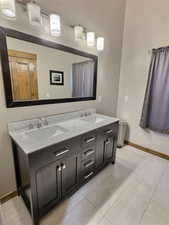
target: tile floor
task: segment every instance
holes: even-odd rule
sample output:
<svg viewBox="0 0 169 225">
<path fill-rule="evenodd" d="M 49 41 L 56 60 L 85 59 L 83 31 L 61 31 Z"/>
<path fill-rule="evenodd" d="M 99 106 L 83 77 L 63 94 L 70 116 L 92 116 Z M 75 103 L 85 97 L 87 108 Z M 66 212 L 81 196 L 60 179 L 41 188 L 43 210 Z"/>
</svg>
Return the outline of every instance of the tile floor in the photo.
<svg viewBox="0 0 169 225">
<path fill-rule="evenodd" d="M 55 208 L 41 221 L 41 225 L 169 225 L 169 161 L 164 160 L 146 153 L 140 151 L 126 145 L 123 149 L 118 149 L 117 156 L 117 161 L 115 165 L 110 165 L 107 167 L 99 174 L 70 198 L 65 201 Z M 16 197 L 0 206 L 1 217 L 0 220 L 0 224 L 7 225 L 31 225 L 31 219 L 20 197 Z"/>
</svg>

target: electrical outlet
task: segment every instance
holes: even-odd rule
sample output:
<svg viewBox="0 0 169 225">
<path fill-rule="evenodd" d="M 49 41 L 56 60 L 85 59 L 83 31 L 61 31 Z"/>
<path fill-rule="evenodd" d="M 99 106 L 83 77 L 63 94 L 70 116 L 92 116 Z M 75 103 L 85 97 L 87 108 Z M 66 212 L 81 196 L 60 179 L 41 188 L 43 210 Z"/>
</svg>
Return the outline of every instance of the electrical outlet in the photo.
<svg viewBox="0 0 169 225">
<path fill-rule="evenodd" d="M 98 96 L 98 102 L 102 102 L 102 96 Z"/>
</svg>

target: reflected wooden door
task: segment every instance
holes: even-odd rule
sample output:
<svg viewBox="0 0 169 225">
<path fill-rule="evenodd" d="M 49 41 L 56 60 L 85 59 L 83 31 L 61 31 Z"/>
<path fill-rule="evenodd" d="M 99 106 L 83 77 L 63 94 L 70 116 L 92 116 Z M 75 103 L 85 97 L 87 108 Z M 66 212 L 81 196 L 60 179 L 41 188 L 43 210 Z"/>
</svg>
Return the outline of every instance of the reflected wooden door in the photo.
<svg viewBox="0 0 169 225">
<path fill-rule="evenodd" d="M 34 100 L 38 100 L 38 93 L 37 72 L 37 58 L 36 54 L 32 54 L 13 50 L 8 51 L 10 67 L 13 97 L 14 100 L 17 101 Z"/>
</svg>

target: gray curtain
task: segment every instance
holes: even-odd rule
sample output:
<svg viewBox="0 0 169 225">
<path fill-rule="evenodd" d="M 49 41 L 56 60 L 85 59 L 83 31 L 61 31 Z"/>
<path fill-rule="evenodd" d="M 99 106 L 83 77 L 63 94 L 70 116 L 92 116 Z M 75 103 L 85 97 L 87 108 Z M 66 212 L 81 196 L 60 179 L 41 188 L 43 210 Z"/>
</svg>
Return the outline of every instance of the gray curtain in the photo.
<svg viewBox="0 0 169 225">
<path fill-rule="evenodd" d="M 149 72 L 149 76 L 146 90 L 143 108 L 140 124 L 141 127 L 145 129 L 145 128 L 162 133 L 169 134 L 169 47 L 164 47 L 166 48 L 154 49 L 152 53 L 152 57 Z"/>
<path fill-rule="evenodd" d="M 72 65 L 72 86 L 73 90 L 72 93 L 72 97 L 89 97 L 93 96 L 93 91 L 94 73 L 94 62 L 92 61 L 86 61 L 84 62 L 76 63 Z"/>
</svg>

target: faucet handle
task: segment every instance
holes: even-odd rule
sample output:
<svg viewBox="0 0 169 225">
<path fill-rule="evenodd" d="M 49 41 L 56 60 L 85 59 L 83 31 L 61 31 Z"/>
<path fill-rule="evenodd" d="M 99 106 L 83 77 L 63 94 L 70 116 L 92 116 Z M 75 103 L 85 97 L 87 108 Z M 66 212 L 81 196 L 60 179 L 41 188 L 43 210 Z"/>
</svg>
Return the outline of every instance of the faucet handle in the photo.
<svg viewBox="0 0 169 225">
<path fill-rule="evenodd" d="M 46 126 L 48 126 L 49 123 L 48 122 L 47 118 L 44 118 L 44 123 L 42 123 Z"/>
<path fill-rule="evenodd" d="M 41 119 L 38 119 L 37 124 L 37 128 L 41 128 L 42 127 L 42 123 Z"/>
<path fill-rule="evenodd" d="M 30 130 L 34 128 L 34 124 L 31 122 L 30 122 L 28 127 L 29 129 Z"/>
<path fill-rule="evenodd" d="M 42 118 L 41 120 L 44 126 L 48 126 L 48 122 L 47 118 L 43 117 L 45 118 Z"/>
</svg>

